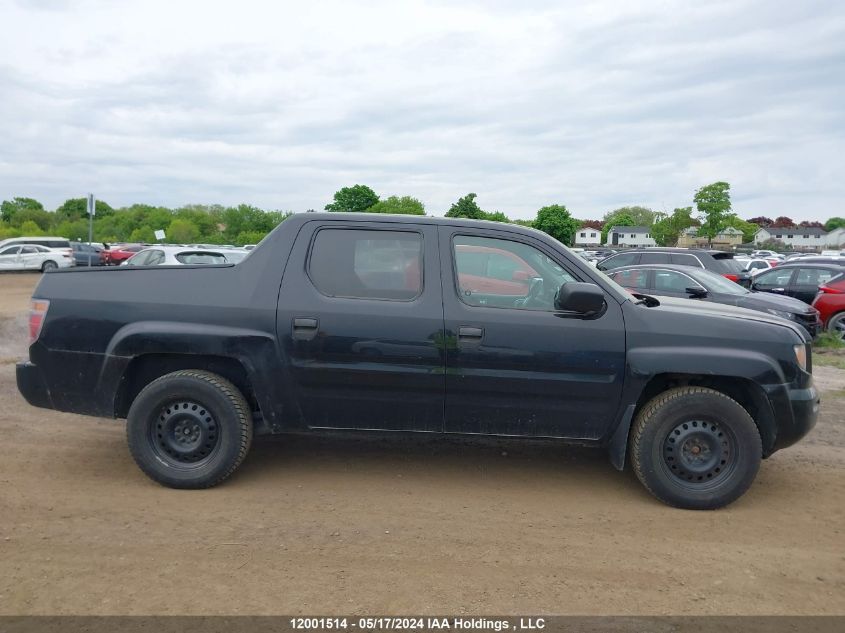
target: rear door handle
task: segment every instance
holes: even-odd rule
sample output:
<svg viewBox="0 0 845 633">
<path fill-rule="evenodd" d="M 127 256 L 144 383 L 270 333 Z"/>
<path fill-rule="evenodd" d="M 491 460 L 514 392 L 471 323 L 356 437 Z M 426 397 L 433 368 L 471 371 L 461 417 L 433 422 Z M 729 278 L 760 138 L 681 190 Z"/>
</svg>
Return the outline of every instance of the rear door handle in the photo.
<svg viewBox="0 0 845 633">
<path fill-rule="evenodd" d="M 317 335 L 318 329 L 318 319 L 311 317 L 295 317 L 293 320 L 292 335 L 294 340 L 311 340 Z"/>
<path fill-rule="evenodd" d="M 458 330 L 458 336 L 459 340 L 463 340 L 469 342 L 477 342 L 482 339 L 484 330 L 480 327 L 460 326 Z"/>
</svg>

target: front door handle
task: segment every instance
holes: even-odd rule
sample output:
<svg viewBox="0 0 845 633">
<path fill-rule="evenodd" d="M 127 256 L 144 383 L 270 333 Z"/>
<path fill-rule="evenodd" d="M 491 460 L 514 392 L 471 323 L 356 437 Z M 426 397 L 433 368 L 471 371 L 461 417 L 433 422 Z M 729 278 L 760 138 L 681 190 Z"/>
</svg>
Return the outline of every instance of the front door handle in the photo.
<svg viewBox="0 0 845 633">
<path fill-rule="evenodd" d="M 480 342 L 483 336 L 484 328 L 467 326 L 460 326 L 458 329 L 458 339 L 469 342 Z"/>
<path fill-rule="evenodd" d="M 294 317 L 292 325 L 292 335 L 294 340 L 311 340 L 316 337 L 318 330 L 318 319 L 311 317 Z"/>
</svg>

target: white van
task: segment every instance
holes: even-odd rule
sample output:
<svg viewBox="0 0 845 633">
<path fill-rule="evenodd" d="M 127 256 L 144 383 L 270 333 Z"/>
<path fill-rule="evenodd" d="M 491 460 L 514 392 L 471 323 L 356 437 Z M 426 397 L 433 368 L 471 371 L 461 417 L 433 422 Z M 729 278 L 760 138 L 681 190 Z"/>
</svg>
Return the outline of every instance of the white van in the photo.
<svg viewBox="0 0 845 633">
<path fill-rule="evenodd" d="M 15 244 L 23 244 L 43 246 L 49 248 L 71 248 L 70 242 L 67 238 L 57 237 L 49 237 L 40 236 L 36 237 L 22 237 L 8 238 L 0 241 L 0 248 Z"/>
</svg>

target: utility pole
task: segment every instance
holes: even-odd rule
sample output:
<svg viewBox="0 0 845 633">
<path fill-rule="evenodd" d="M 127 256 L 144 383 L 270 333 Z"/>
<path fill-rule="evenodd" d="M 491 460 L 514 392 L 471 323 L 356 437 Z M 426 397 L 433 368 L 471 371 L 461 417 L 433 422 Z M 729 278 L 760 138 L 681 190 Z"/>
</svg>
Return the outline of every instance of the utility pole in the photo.
<svg viewBox="0 0 845 633">
<path fill-rule="evenodd" d="M 89 193 L 87 197 L 87 209 L 89 217 L 89 221 L 88 244 L 89 248 L 88 253 L 88 260 L 89 269 L 92 265 L 93 248 L 91 248 L 93 236 L 93 222 L 95 214 L 95 198 L 93 193 Z"/>
</svg>

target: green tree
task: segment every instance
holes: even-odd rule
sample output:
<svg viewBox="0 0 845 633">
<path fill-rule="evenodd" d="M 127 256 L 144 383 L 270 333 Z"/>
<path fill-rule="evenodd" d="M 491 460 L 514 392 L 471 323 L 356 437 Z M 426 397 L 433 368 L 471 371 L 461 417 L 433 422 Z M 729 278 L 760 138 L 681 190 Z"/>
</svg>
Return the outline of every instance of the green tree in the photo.
<svg viewBox="0 0 845 633">
<path fill-rule="evenodd" d="M 743 243 L 750 243 L 754 241 L 754 238 L 757 232 L 761 228 L 757 224 L 743 220 L 735 214 L 729 214 L 725 219 L 725 223 L 726 227 L 731 227 L 742 231 L 743 235 Z"/>
<path fill-rule="evenodd" d="M 66 220 L 76 220 L 88 217 L 87 208 L 87 198 L 76 198 L 67 200 L 55 210 L 56 217 L 59 221 Z M 99 200 L 95 200 L 95 217 L 104 217 L 114 213 L 114 209 L 104 201 Z"/>
<path fill-rule="evenodd" d="M 603 227 L 602 228 L 602 243 L 606 243 L 608 234 L 611 228 L 618 226 L 639 226 L 633 216 L 626 211 L 617 210 L 606 215 Z"/>
<path fill-rule="evenodd" d="M 20 225 L 20 231 L 23 236 L 37 236 L 44 235 L 44 231 L 32 220 L 27 220 Z"/>
<path fill-rule="evenodd" d="M 655 220 L 655 212 L 649 208 L 641 206 L 624 206 L 609 212 L 604 217 L 604 223 L 606 227 L 614 216 L 626 216 L 632 218 L 634 225 L 621 225 L 615 222 L 614 225 L 625 226 L 651 226 Z"/>
<path fill-rule="evenodd" d="M 379 201 L 378 195 L 368 186 L 357 184 L 351 187 L 345 187 L 341 189 L 334 194 L 334 202 L 326 205 L 325 208 L 327 211 L 340 212 L 363 212 L 369 209 Z"/>
<path fill-rule="evenodd" d="M 199 228 L 193 223 L 188 220 L 179 218 L 174 218 L 170 223 L 166 231 L 167 242 L 180 243 L 184 244 L 195 243 L 199 240 L 200 236 Z"/>
<path fill-rule="evenodd" d="M 55 235 L 67 238 L 74 241 L 87 241 L 88 237 L 88 222 L 85 220 L 69 221 L 65 220 L 54 227 L 52 231 Z"/>
<path fill-rule="evenodd" d="M 656 220 L 651 227 L 651 235 L 659 246 L 674 246 L 677 242 L 681 232 L 687 228 L 698 224 L 697 220 L 692 218 L 692 207 L 674 208 L 672 215 L 659 214 L 663 216 Z"/>
<path fill-rule="evenodd" d="M 399 197 L 397 196 L 391 196 L 386 199 L 377 202 L 367 209 L 367 212 L 374 213 L 406 214 L 413 215 L 425 215 L 425 208 L 422 202 L 415 198 L 408 196 Z"/>
<path fill-rule="evenodd" d="M 485 219 L 485 213 L 478 205 L 475 201 L 477 194 L 473 193 L 469 193 L 451 205 L 445 216 L 452 218 Z"/>
<path fill-rule="evenodd" d="M 44 208 L 42 204 L 33 198 L 21 197 L 15 197 L 10 201 L 5 199 L 0 206 L 0 218 L 11 225 L 14 225 L 13 221 L 16 215 L 24 211 L 28 211 L 45 212 Z"/>
<path fill-rule="evenodd" d="M 534 220 L 526 220 L 518 219 L 511 221 L 515 224 L 526 227 L 530 228 L 534 228 Z"/>
<path fill-rule="evenodd" d="M 507 223 L 511 223 L 511 221 L 504 213 L 499 211 L 493 212 L 484 212 L 483 219 L 490 221 L 500 222 Z"/>
<path fill-rule="evenodd" d="M 151 243 L 155 242 L 154 230 L 148 226 L 143 226 L 135 229 L 129 234 L 129 242 L 147 243 Z"/>
<path fill-rule="evenodd" d="M 824 230 L 829 232 L 835 230 L 839 228 L 845 227 L 845 218 L 841 217 L 831 217 L 824 225 Z"/>
<path fill-rule="evenodd" d="M 544 207 L 538 210 L 536 217 L 533 223 L 534 228 L 538 229 L 548 234 L 564 244 L 571 245 L 574 235 L 580 224 L 577 220 L 572 217 L 566 207 L 562 205 L 555 204 Z"/>
<path fill-rule="evenodd" d="M 694 200 L 697 211 L 702 222 L 699 235 L 708 238 L 708 244 L 712 243 L 712 239 L 727 226 L 726 221 L 731 212 L 730 185 L 726 182 L 719 181 L 702 187 L 695 193 Z"/>
</svg>

